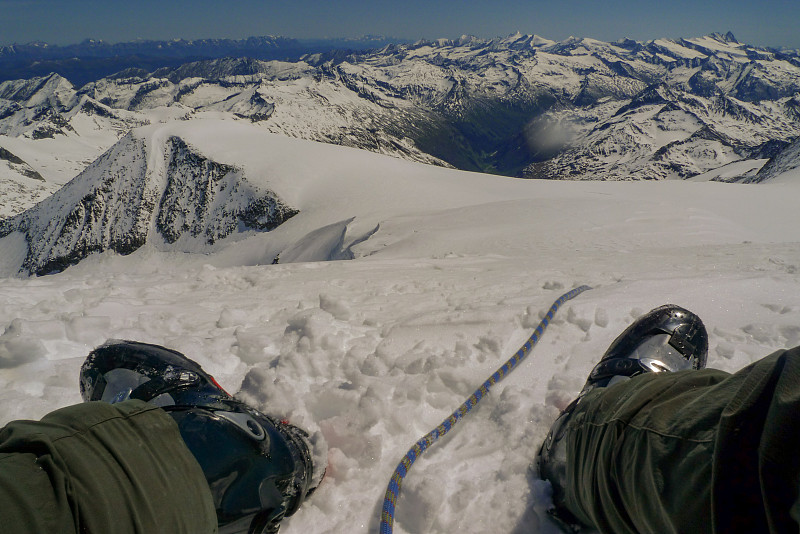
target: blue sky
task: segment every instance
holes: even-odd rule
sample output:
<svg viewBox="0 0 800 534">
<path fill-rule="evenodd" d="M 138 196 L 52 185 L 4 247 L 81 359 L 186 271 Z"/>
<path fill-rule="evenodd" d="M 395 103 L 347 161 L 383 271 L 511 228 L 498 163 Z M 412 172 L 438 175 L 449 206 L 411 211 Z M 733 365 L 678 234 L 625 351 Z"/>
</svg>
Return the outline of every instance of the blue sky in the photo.
<svg viewBox="0 0 800 534">
<path fill-rule="evenodd" d="M 257 35 L 279 35 L 289 37 L 356 37 L 367 33 L 412 39 L 450 37 L 468 34 L 484 37 L 506 36 L 517 31 L 559 40 L 572 35 L 610 41 L 626 37 L 643 40 L 665 37 L 693 37 L 715 32 L 732 31 L 740 41 L 755 45 L 800 47 L 800 3 L 796 0 L 729 1 L 649 0 L 605 2 L 582 0 L 552 0 L 545 2 L 533 0 L 367 0 L 125 0 L 0 0 L 0 44 L 21 43 L 39 40 L 55 44 L 68 44 L 91 38 L 117 42 L 139 38 L 150 39 L 242 38 Z"/>
</svg>

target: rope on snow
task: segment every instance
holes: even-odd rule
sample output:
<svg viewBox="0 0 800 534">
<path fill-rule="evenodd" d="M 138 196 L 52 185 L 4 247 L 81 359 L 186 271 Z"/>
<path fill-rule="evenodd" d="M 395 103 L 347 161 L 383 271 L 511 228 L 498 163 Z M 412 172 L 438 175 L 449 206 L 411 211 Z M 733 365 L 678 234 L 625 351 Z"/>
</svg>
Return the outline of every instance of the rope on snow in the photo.
<svg viewBox="0 0 800 534">
<path fill-rule="evenodd" d="M 454 412 L 438 426 L 414 444 L 402 459 L 395 470 L 391 478 L 386 492 L 382 510 L 380 526 L 380 534 L 392 534 L 395 508 L 403 480 L 417 458 L 442 436 L 446 434 L 455 424 L 474 408 L 483 397 L 488 394 L 491 387 L 506 376 L 528 355 L 543 333 L 553 318 L 555 313 L 562 304 L 589 289 L 589 286 L 583 285 L 564 294 L 555 301 L 532 335 L 520 349 L 501 367 L 496 371 Z"/>
</svg>

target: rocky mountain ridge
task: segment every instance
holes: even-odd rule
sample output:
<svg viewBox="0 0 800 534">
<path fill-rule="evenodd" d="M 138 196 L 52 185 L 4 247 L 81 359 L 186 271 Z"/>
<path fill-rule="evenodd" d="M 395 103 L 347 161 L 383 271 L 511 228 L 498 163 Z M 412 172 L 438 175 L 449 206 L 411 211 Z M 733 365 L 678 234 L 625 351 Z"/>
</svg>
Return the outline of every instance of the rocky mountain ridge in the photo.
<svg viewBox="0 0 800 534">
<path fill-rule="evenodd" d="M 800 139 L 798 139 L 770 159 L 766 163 L 755 175 L 747 177 L 743 182 L 746 183 L 759 183 L 768 181 L 778 177 L 785 177 L 790 174 L 800 177 Z"/>
<path fill-rule="evenodd" d="M 147 243 L 174 245 L 180 241 L 184 249 L 200 249 L 236 232 L 271 230 L 296 214 L 297 210 L 288 206 L 272 191 L 252 185 L 240 169 L 230 165 L 218 163 L 196 152 L 180 138 L 172 136 L 160 143 L 157 136 L 146 138 L 132 132 L 96 160 L 87 169 L 50 197 L 15 217 L 0 220 L 0 239 L 12 236 L 27 243 L 27 251 L 19 266 L 19 273 L 43 275 L 61 271 L 93 253 L 110 250 L 127 255 Z"/>
</svg>

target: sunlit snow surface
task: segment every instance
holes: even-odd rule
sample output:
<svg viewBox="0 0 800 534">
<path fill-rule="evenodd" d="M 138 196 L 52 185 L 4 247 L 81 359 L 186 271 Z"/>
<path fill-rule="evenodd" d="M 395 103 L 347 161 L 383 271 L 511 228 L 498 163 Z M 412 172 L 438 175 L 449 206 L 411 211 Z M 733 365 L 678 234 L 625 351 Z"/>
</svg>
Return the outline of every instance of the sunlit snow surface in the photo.
<svg viewBox="0 0 800 534">
<path fill-rule="evenodd" d="M 376 532 L 385 487 L 400 457 L 420 437 L 442 421 L 526 340 L 556 297 L 580 283 L 595 287 L 563 307 L 529 359 L 495 388 L 467 418 L 417 462 L 406 479 L 397 508 L 396 533 L 507 532 L 557 532 L 544 515 L 549 490 L 528 468 L 552 421 L 580 389 L 590 369 L 616 335 L 638 315 L 668 301 L 685 306 L 704 318 L 710 334 L 709 366 L 733 371 L 775 350 L 800 344 L 800 223 L 796 208 L 800 181 L 754 185 L 679 182 L 623 183 L 524 181 L 430 167 L 348 149 L 277 137 L 239 126 L 186 124 L 142 133 L 149 138 L 174 134 L 217 161 L 241 165 L 249 180 L 261 179 L 302 212 L 273 232 L 249 236 L 207 255 L 160 251 L 150 245 L 129 256 L 97 255 L 56 276 L 0 279 L 0 423 L 19 418 L 38 418 L 57 407 L 80 402 L 76 375 L 87 352 L 108 338 L 132 339 L 170 346 L 199 361 L 224 387 L 268 413 L 286 418 L 325 438 L 329 467 L 322 486 L 280 532 Z M 354 260 L 284 263 L 289 260 L 348 256 Z M 24 244 L 12 235 L 3 242 L 7 253 Z M 280 252 L 282 264 L 268 264 Z"/>
</svg>

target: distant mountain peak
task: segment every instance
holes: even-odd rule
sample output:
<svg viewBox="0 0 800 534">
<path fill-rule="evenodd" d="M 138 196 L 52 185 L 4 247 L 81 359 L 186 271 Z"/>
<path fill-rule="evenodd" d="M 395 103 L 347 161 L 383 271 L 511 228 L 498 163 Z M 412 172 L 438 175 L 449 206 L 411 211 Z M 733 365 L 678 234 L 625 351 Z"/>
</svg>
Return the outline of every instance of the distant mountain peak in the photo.
<svg viewBox="0 0 800 534">
<path fill-rule="evenodd" d="M 733 31 L 729 31 L 724 34 L 718 33 L 713 33 L 709 36 L 714 38 L 727 43 L 740 44 L 732 32 Z"/>
</svg>

